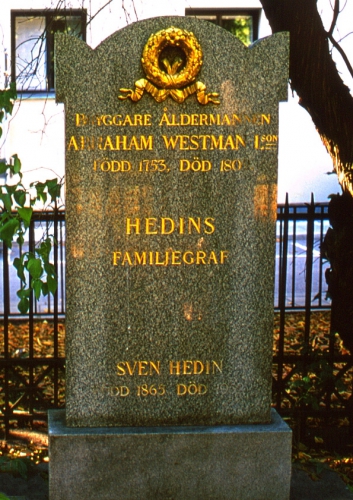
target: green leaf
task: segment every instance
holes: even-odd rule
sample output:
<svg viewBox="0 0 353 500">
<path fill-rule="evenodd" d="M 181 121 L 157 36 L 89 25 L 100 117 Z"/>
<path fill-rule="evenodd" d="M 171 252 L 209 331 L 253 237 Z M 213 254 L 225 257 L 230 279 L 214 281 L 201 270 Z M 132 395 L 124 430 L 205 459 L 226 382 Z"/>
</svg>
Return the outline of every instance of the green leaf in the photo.
<svg viewBox="0 0 353 500">
<path fill-rule="evenodd" d="M 57 279 L 56 275 L 54 276 L 52 276 L 48 274 L 47 277 L 47 283 L 49 292 L 53 294 L 54 295 L 57 289 Z"/>
<path fill-rule="evenodd" d="M 29 298 L 30 296 L 31 290 L 28 288 L 21 288 L 21 289 L 17 291 L 17 296 L 20 298 Z"/>
<path fill-rule="evenodd" d="M 49 256 L 52 246 L 51 240 L 52 239 L 48 238 L 42 242 L 40 246 L 36 249 L 36 253 L 42 257 L 43 261 L 47 262 L 49 258 Z"/>
<path fill-rule="evenodd" d="M 6 172 L 9 168 L 9 166 L 5 163 L 7 162 L 0 162 L 0 174 L 2 174 L 6 173 Z"/>
<path fill-rule="evenodd" d="M 19 174 L 21 171 L 21 161 L 19 159 L 17 154 L 16 154 L 12 156 L 13 160 L 13 170 L 14 174 Z"/>
<path fill-rule="evenodd" d="M 11 98 L 11 99 L 16 100 L 17 98 L 16 82 L 11 82 L 8 90 L 9 94 Z"/>
<path fill-rule="evenodd" d="M 14 235 L 16 231 L 19 227 L 19 223 L 17 219 L 16 218 L 12 218 L 6 222 L 1 228 L 0 226 L 0 240 L 3 240 L 9 248 L 11 248 Z"/>
<path fill-rule="evenodd" d="M 22 207 L 25 204 L 26 200 L 26 192 L 22 189 L 15 191 L 14 196 L 16 203 Z"/>
<path fill-rule="evenodd" d="M 26 461 L 22 459 L 16 458 L 18 459 L 11 459 L 7 461 L 7 463 L 2 464 L 1 467 L 1 471 L 3 472 L 7 472 L 11 473 L 16 476 L 22 476 L 23 478 L 27 478 L 28 467 Z M 1 496 L 0 499 L 1 500 Z"/>
<path fill-rule="evenodd" d="M 22 314 L 26 314 L 28 312 L 30 304 L 29 300 L 27 298 L 23 298 L 19 301 L 18 305 L 18 309 Z"/>
<path fill-rule="evenodd" d="M 20 231 L 19 230 L 18 235 L 17 241 L 18 245 L 22 246 L 24 243 L 24 238 L 23 233 L 24 232 Z"/>
<path fill-rule="evenodd" d="M 5 210 L 9 212 L 11 212 L 12 208 L 12 202 L 11 195 L 8 193 L 1 193 L 0 196 L 0 200 L 3 202 Z"/>
<path fill-rule="evenodd" d="M 26 228 L 29 228 L 31 220 L 32 215 L 33 213 L 33 209 L 29 207 L 21 207 L 19 208 L 18 209 L 18 213 L 23 221 Z"/>
<path fill-rule="evenodd" d="M 31 285 L 33 289 L 35 294 L 36 300 L 39 300 L 42 290 L 42 286 L 43 284 L 41 280 L 37 279 L 36 279 L 32 281 Z"/>
<path fill-rule="evenodd" d="M 47 200 L 47 194 L 45 191 L 45 184 L 41 183 L 39 183 L 35 185 L 37 193 L 37 198 L 40 202 L 40 199 L 44 204 Z"/>
<path fill-rule="evenodd" d="M 58 182 L 58 180 L 56 177 L 55 179 L 49 180 L 46 182 L 48 190 L 49 193 L 51 197 L 51 201 L 53 202 L 58 198 L 60 197 L 61 186 Z"/>
<path fill-rule="evenodd" d="M 25 273 L 24 275 L 25 268 L 22 259 L 16 257 L 13 262 L 14 267 L 17 269 L 17 276 L 19 277 L 22 282 L 26 282 Z"/>
<path fill-rule="evenodd" d="M 30 274 L 33 279 L 38 279 L 42 276 L 43 270 L 41 262 L 41 259 L 33 257 L 29 257 L 28 263 L 27 263 L 26 267 Z"/>
<path fill-rule="evenodd" d="M 43 282 L 42 285 L 42 293 L 45 298 L 47 296 L 49 292 L 49 288 L 47 282 Z"/>
<path fill-rule="evenodd" d="M 49 262 L 45 262 L 44 267 L 44 269 L 47 275 L 49 275 L 55 278 L 56 277 L 55 266 Z"/>
<path fill-rule="evenodd" d="M 2 493 L 0 493 L 0 500 L 10 500 L 9 497 Z"/>
</svg>

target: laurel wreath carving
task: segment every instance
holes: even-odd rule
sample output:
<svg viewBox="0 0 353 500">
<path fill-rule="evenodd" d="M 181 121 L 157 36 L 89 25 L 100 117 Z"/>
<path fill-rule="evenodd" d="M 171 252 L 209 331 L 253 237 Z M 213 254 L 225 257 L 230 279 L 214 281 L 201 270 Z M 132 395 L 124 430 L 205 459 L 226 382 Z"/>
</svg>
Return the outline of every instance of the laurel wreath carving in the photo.
<svg viewBox="0 0 353 500">
<path fill-rule="evenodd" d="M 203 63 L 203 54 L 199 43 L 193 33 L 176 27 L 170 27 L 150 36 L 143 50 L 141 62 L 147 78 L 136 81 L 134 90 L 123 88 L 119 91 L 126 93 L 118 98 L 123 100 L 129 98 L 133 101 L 137 101 L 141 99 L 145 90 L 152 95 L 157 102 L 163 102 L 169 95 L 176 101 L 181 103 L 190 95 L 196 93 L 197 100 L 202 104 L 212 103 L 219 104 L 218 93 L 206 93 L 206 86 L 201 82 L 195 81 Z M 176 47 L 183 52 L 186 62 L 177 55 L 172 62 L 167 58 L 161 59 L 163 51 L 168 47 Z"/>
</svg>

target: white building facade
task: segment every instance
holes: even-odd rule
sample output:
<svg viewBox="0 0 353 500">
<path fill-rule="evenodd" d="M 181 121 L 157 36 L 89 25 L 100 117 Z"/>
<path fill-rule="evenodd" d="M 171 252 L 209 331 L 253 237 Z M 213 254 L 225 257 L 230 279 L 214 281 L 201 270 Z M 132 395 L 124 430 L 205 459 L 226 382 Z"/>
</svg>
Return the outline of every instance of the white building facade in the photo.
<svg viewBox="0 0 353 500">
<path fill-rule="evenodd" d="M 9 159 L 15 152 L 22 161 L 26 184 L 35 181 L 64 176 L 64 110 L 62 105 L 55 102 L 53 37 L 54 31 L 62 31 L 65 18 L 65 30 L 73 32 L 93 48 L 114 32 L 133 22 L 152 17 L 195 15 L 233 30 L 235 20 L 245 20 L 244 31 L 251 41 L 271 35 L 271 30 L 258 0 L 118 0 L 31 0 L 29 9 L 27 0 L 3 0 L 0 4 L 0 89 L 4 87 L 16 75 L 19 98 L 12 114 L 3 125 L 4 132 L 0 142 L 0 158 Z M 288 102 L 280 104 L 279 169 L 278 203 L 283 203 L 287 192 L 290 202 L 308 202 L 313 191 L 316 201 L 326 201 L 330 194 L 340 192 L 336 176 L 326 174 L 332 171 L 332 163 L 306 111 L 300 107 L 289 89 Z M 353 61 L 353 35 L 345 37 L 351 30 L 349 21 L 353 15 L 353 2 L 347 2 L 344 11 L 340 16 L 335 34 L 337 41 L 342 39 L 342 46 L 349 59 Z M 319 0 L 317 5 L 325 26 L 329 29 L 333 13 L 329 0 Z M 345 82 L 350 88 L 352 81 L 339 54 L 334 52 L 334 58 Z"/>
</svg>

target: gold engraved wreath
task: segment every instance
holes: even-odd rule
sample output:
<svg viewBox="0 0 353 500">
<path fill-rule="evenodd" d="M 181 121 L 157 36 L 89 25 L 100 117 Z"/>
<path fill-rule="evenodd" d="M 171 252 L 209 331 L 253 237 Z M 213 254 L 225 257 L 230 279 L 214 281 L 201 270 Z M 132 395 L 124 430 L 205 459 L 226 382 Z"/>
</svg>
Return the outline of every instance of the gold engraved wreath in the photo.
<svg viewBox="0 0 353 500">
<path fill-rule="evenodd" d="M 152 95 L 157 102 L 162 102 L 170 95 L 176 102 L 181 103 L 190 95 L 195 93 L 199 103 L 204 104 L 212 103 L 219 104 L 218 97 L 219 93 L 206 93 L 206 86 L 201 82 L 195 81 L 202 65 L 202 51 L 199 43 L 193 33 L 174 27 L 170 27 L 151 35 L 144 47 L 141 60 L 147 79 L 143 78 L 135 82 L 135 90 L 121 88 L 120 91 L 126 93 L 118 98 L 123 100 L 129 98 L 133 101 L 137 101 L 141 99 L 145 90 Z M 168 47 L 175 47 L 180 49 L 184 54 L 186 61 L 185 66 L 182 57 L 176 56 L 172 62 L 165 57 L 160 61 L 163 50 Z"/>
</svg>

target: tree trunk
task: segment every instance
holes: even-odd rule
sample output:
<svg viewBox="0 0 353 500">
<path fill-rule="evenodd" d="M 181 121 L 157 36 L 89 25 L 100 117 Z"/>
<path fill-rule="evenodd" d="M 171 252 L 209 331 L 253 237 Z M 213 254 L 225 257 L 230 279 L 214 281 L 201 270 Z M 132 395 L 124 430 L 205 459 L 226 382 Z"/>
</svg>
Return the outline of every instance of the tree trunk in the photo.
<svg viewBox="0 0 353 500">
<path fill-rule="evenodd" d="M 333 161 L 334 167 L 343 190 L 353 194 L 353 99 L 348 88 L 341 79 L 330 53 L 328 39 L 329 35 L 325 30 L 317 9 L 316 0 L 260 0 L 273 32 L 290 31 L 290 81 L 292 89 L 298 94 L 300 103 L 309 113 Z"/>
</svg>

